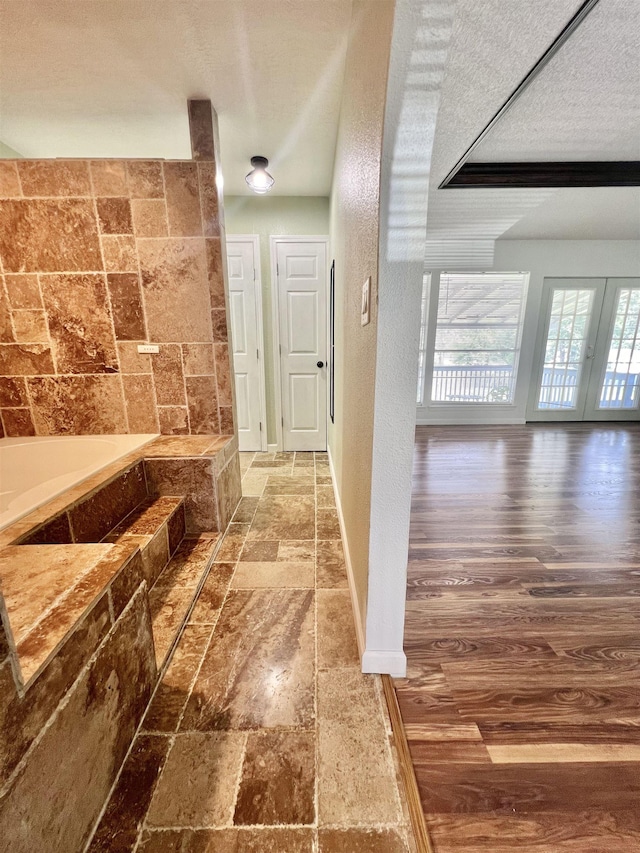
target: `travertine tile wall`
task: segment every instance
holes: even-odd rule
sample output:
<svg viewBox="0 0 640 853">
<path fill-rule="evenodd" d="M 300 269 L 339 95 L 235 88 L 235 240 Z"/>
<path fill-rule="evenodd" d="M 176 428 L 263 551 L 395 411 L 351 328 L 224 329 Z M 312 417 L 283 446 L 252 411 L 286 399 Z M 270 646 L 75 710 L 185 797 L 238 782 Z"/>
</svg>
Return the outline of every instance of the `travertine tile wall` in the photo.
<svg viewBox="0 0 640 853">
<path fill-rule="evenodd" d="M 102 433 L 233 434 L 234 428 L 221 245 L 221 229 L 214 161 L 68 160 L 0 160 L 0 430 L 7 436 Z M 159 355 L 139 355 L 137 343 L 160 344 Z"/>
</svg>

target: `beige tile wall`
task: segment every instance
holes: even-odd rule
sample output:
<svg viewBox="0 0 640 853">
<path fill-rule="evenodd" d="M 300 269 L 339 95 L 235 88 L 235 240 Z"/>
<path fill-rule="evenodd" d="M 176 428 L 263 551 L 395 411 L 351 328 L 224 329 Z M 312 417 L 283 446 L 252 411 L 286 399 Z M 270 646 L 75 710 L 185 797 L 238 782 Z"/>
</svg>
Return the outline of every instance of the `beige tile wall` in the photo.
<svg viewBox="0 0 640 853">
<path fill-rule="evenodd" d="M 102 433 L 232 434 L 234 429 L 221 244 L 221 229 L 214 161 L 66 160 L 0 160 L 0 432 L 6 436 Z M 138 355 L 137 344 L 150 342 L 161 346 L 158 355 Z"/>
</svg>

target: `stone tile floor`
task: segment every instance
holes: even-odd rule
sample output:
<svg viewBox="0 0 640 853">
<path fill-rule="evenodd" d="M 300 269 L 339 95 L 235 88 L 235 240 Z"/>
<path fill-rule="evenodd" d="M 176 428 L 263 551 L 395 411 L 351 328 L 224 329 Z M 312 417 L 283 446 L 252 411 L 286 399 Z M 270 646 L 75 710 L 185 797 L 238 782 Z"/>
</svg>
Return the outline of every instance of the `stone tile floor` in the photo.
<svg viewBox="0 0 640 853">
<path fill-rule="evenodd" d="M 241 454 L 244 495 L 216 555 L 215 561 L 153 700 L 88 851 L 158 853 L 410 853 L 413 843 L 397 780 L 395 755 L 379 677 L 361 675 L 339 526 L 326 454 L 315 453 Z"/>
</svg>

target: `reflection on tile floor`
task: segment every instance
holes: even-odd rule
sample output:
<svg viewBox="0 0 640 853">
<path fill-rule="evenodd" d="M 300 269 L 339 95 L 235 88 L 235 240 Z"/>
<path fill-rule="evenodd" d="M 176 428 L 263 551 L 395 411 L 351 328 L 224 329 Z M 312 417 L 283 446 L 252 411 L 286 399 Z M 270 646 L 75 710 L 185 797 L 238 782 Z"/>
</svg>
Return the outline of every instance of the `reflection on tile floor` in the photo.
<svg viewBox="0 0 640 853">
<path fill-rule="evenodd" d="M 88 852 L 185 853 L 410 853 L 414 848 L 399 790 L 387 717 L 379 677 L 361 675 L 340 531 L 326 453 L 240 454 L 244 494 L 160 684 Z"/>
</svg>

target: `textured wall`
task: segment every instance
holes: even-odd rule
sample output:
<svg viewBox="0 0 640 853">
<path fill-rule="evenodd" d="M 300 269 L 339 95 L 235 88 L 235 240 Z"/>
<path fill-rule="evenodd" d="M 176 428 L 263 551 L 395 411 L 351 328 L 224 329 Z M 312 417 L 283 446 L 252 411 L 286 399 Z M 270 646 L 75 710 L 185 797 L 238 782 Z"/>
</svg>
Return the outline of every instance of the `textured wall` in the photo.
<svg viewBox="0 0 640 853">
<path fill-rule="evenodd" d="M 331 202 L 331 237 L 336 266 L 336 417 L 334 425 L 329 424 L 329 444 L 336 472 L 361 620 L 364 626 L 367 599 L 373 419 L 377 329 L 376 297 L 378 262 L 379 197 L 381 150 L 387 74 L 394 8 L 393 0 L 355 0 L 350 34 Z M 363 327 L 360 322 L 361 288 L 367 276 L 373 277 L 371 323 Z"/>
<path fill-rule="evenodd" d="M 279 196 L 256 197 L 233 196 L 225 198 L 225 217 L 227 234 L 257 234 L 260 238 L 260 252 L 263 306 L 265 358 L 265 375 L 267 414 L 267 437 L 269 443 L 276 443 L 275 379 L 274 374 L 270 249 L 270 236 L 327 235 L 329 231 L 329 198 L 303 196 L 299 197 Z"/>
<path fill-rule="evenodd" d="M 5 435 L 112 433 L 233 434 L 232 394 L 221 249 L 221 230 L 214 162 L 170 161 L 0 160 L 0 411 Z M 150 342 L 161 345 L 158 355 L 138 355 L 137 343 Z"/>
</svg>

